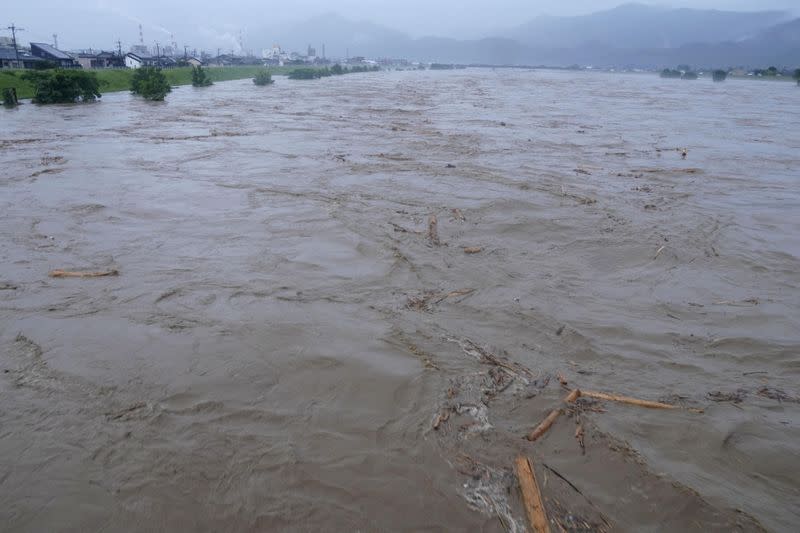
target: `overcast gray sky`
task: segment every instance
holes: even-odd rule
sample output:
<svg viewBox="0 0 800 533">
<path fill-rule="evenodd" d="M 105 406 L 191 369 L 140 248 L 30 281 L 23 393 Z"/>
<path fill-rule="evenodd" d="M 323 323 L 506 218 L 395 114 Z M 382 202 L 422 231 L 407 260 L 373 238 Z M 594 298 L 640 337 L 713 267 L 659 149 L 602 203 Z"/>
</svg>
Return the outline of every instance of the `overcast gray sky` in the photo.
<svg viewBox="0 0 800 533">
<path fill-rule="evenodd" d="M 222 0 L 83 0 L 68 2 L 61 0 L 14 1 L 8 0 L 0 12 L 0 26 L 4 28 L 13 22 L 27 30 L 19 35 L 21 42 L 36 41 L 52 42 L 52 33 L 58 33 L 60 48 L 71 49 L 95 47 L 109 49 L 118 38 L 125 48 L 138 40 L 138 23 L 143 24 L 145 44 L 152 45 L 153 41 L 169 42 L 171 32 L 179 45 L 187 44 L 211 50 L 217 47 L 233 49 L 240 31 L 244 33 L 245 48 L 258 46 L 256 42 L 268 41 L 269 28 L 281 27 L 310 16 L 332 12 L 358 20 L 367 20 L 404 31 L 414 36 L 432 35 L 465 38 L 491 33 L 491 29 L 514 26 L 542 14 L 559 15 L 584 14 L 625 3 L 620 0 L 338 0 Z M 641 0 L 637 2 L 661 6 L 748 10 L 778 9 L 798 11 L 798 0 L 678 0 L 656 1 Z"/>
</svg>

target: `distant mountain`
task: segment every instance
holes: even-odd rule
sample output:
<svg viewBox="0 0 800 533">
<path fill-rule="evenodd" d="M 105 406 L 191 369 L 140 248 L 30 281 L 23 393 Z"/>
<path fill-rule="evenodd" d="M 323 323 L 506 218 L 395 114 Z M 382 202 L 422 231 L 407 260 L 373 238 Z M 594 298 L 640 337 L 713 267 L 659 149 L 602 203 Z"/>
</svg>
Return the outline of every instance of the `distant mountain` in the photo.
<svg viewBox="0 0 800 533">
<path fill-rule="evenodd" d="M 274 41 L 261 43 L 264 48 L 278 42 L 284 49 L 301 51 L 311 44 L 321 56 L 323 43 L 328 57 L 339 58 L 357 56 L 403 58 L 425 61 L 470 64 L 567 66 L 574 64 L 602 67 L 638 67 L 661 68 L 682 63 L 703 67 L 752 66 L 800 66 L 800 19 L 787 21 L 784 12 L 772 11 L 746 13 L 685 9 L 664 9 L 628 3 L 615 9 L 577 17 L 542 17 L 496 37 L 474 40 L 460 40 L 437 37 L 411 38 L 405 33 L 365 21 L 353 21 L 335 14 L 321 15 L 276 32 L 250 32 L 275 37 Z"/>
<path fill-rule="evenodd" d="M 507 32 L 504 36 L 518 41 L 527 46 L 538 48 L 574 48 L 586 45 L 620 48 L 676 48 L 687 44 L 704 43 L 715 43 L 742 40 L 787 19 L 787 14 L 779 11 L 765 11 L 750 13 L 710 10 L 684 9 L 673 9 L 634 4 L 625 4 L 612 9 L 582 16 L 564 17 L 540 17 Z"/>
<path fill-rule="evenodd" d="M 316 48 L 318 55 L 322 55 L 322 45 L 325 45 L 326 55 L 330 57 L 340 57 L 364 55 L 374 57 L 379 56 L 392 56 L 406 50 L 413 39 L 402 32 L 367 21 L 354 21 L 333 13 L 326 13 L 288 26 L 276 32 L 264 30 L 249 33 L 253 35 L 271 35 L 273 40 L 269 43 L 265 42 L 261 46 L 268 47 L 278 43 L 284 50 L 295 51 L 305 51 L 308 45 Z"/>
</svg>

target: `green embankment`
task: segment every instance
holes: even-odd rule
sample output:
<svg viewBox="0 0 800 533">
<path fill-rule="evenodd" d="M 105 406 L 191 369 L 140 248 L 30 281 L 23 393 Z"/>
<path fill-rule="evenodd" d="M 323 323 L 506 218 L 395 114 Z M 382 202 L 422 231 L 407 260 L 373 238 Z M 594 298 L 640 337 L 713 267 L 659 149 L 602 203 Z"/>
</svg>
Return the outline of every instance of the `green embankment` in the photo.
<svg viewBox="0 0 800 533">
<path fill-rule="evenodd" d="M 100 93 L 106 93 L 130 90 L 132 70 L 94 70 L 101 83 Z M 204 69 L 213 82 L 241 79 L 254 78 L 257 73 L 265 69 L 260 66 L 243 66 L 239 67 L 209 67 Z M 16 87 L 18 98 L 25 99 L 33 97 L 33 89 L 30 83 L 20 78 L 24 70 L 10 70 L 2 69 L 0 73 L 0 94 L 5 87 Z M 170 85 L 192 85 L 192 70 L 190 66 L 170 69 L 164 69 L 163 71 Z M 273 75 L 280 74 L 287 74 L 298 67 L 272 67 L 268 69 Z"/>
</svg>

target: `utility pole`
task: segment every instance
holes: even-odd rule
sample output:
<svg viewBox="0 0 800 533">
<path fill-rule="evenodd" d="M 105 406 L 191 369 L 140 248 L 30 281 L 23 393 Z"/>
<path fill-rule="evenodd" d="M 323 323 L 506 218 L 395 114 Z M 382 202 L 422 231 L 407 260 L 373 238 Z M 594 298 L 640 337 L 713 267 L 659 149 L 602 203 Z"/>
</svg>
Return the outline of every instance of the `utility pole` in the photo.
<svg viewBox="0 0 800 533">
<path fill-rule="evenodd" d="M 12 34 L 12 39 L 15 52 L 15 59 L 17 68 L 19 68 L 19 53 L 17 45 L 16 36 L 16 32 L 21 31 L 25 31 L 24 28 L 17 27 L 12 22 L 11 26 L 10 26 L 5 29 L 11 30 Z"/>
<path fill-rule="evenodd" d="M 116 41 L 119 56 L 121 57 L 122 55 L 121 41 L 120 40 Z"/>
<path fill-rule="evenodd" d="M 58 49 L 58 37 L 57 33 L 53 33 L 55 34 L 52 34 L 53 40 L 53 45 L 55 49 Z"/>
<path fill-rule="evenodd" d="M 157 41 L 155 42 L 157 49 L 157 66 L 160 66 L 160 49 L 159 44 Z"/>
<path fill-rule="evenodd" d="M 184 45 L 184 60 L 187 60 L 188 58 L 188 46 L 186 45 Z"/>
<path fill-rule="evenodd" d="M 142 45 L 144 44 L 143 35 L 142 26 L 143 25 L 139 24 L 139 28 L 140 44 Z"/>
</svg>

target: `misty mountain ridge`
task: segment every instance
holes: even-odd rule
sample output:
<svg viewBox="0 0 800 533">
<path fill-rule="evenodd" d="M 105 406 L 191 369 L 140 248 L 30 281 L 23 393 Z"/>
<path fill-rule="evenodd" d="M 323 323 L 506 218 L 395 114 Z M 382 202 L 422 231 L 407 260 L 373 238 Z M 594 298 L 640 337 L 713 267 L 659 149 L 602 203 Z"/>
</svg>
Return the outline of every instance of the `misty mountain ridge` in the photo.
<svg viewBox="0 0 800 533">
<path fill-rule="evenodd" d="M 442 37 L 412 38 L 406 33 L 367 21 L 354 21 L 333 13 L 313 17 L 277 32 L 251 32 L 251 34 L 274 35 L 273 42 L 263 44 L 264 48 L 278 42 L 284 49 L 303 50 L 309 44 L 317 48 L 318 55 L 324 42 L 328 57 L 358 56 L 404 58 L 412 60 L 487 64 L 546 64 L 554 66 L 576 64 L 602 66 L 639 66 L 662 67 L 687 62 L 705 66 L 760 65 L 767 63 L 795 65 L 800 63 L 800 19 L 790 20 L 788 14 L 780 11 L 740 12 L 683 8 L 674 9 L 634 4 L 625 4 L 615 8 L 586 15 L 567 17 L 541 16 L 519 26 L 498 32 L 495 36 L 471 40 L 460 40 Z"/>
</svg>

